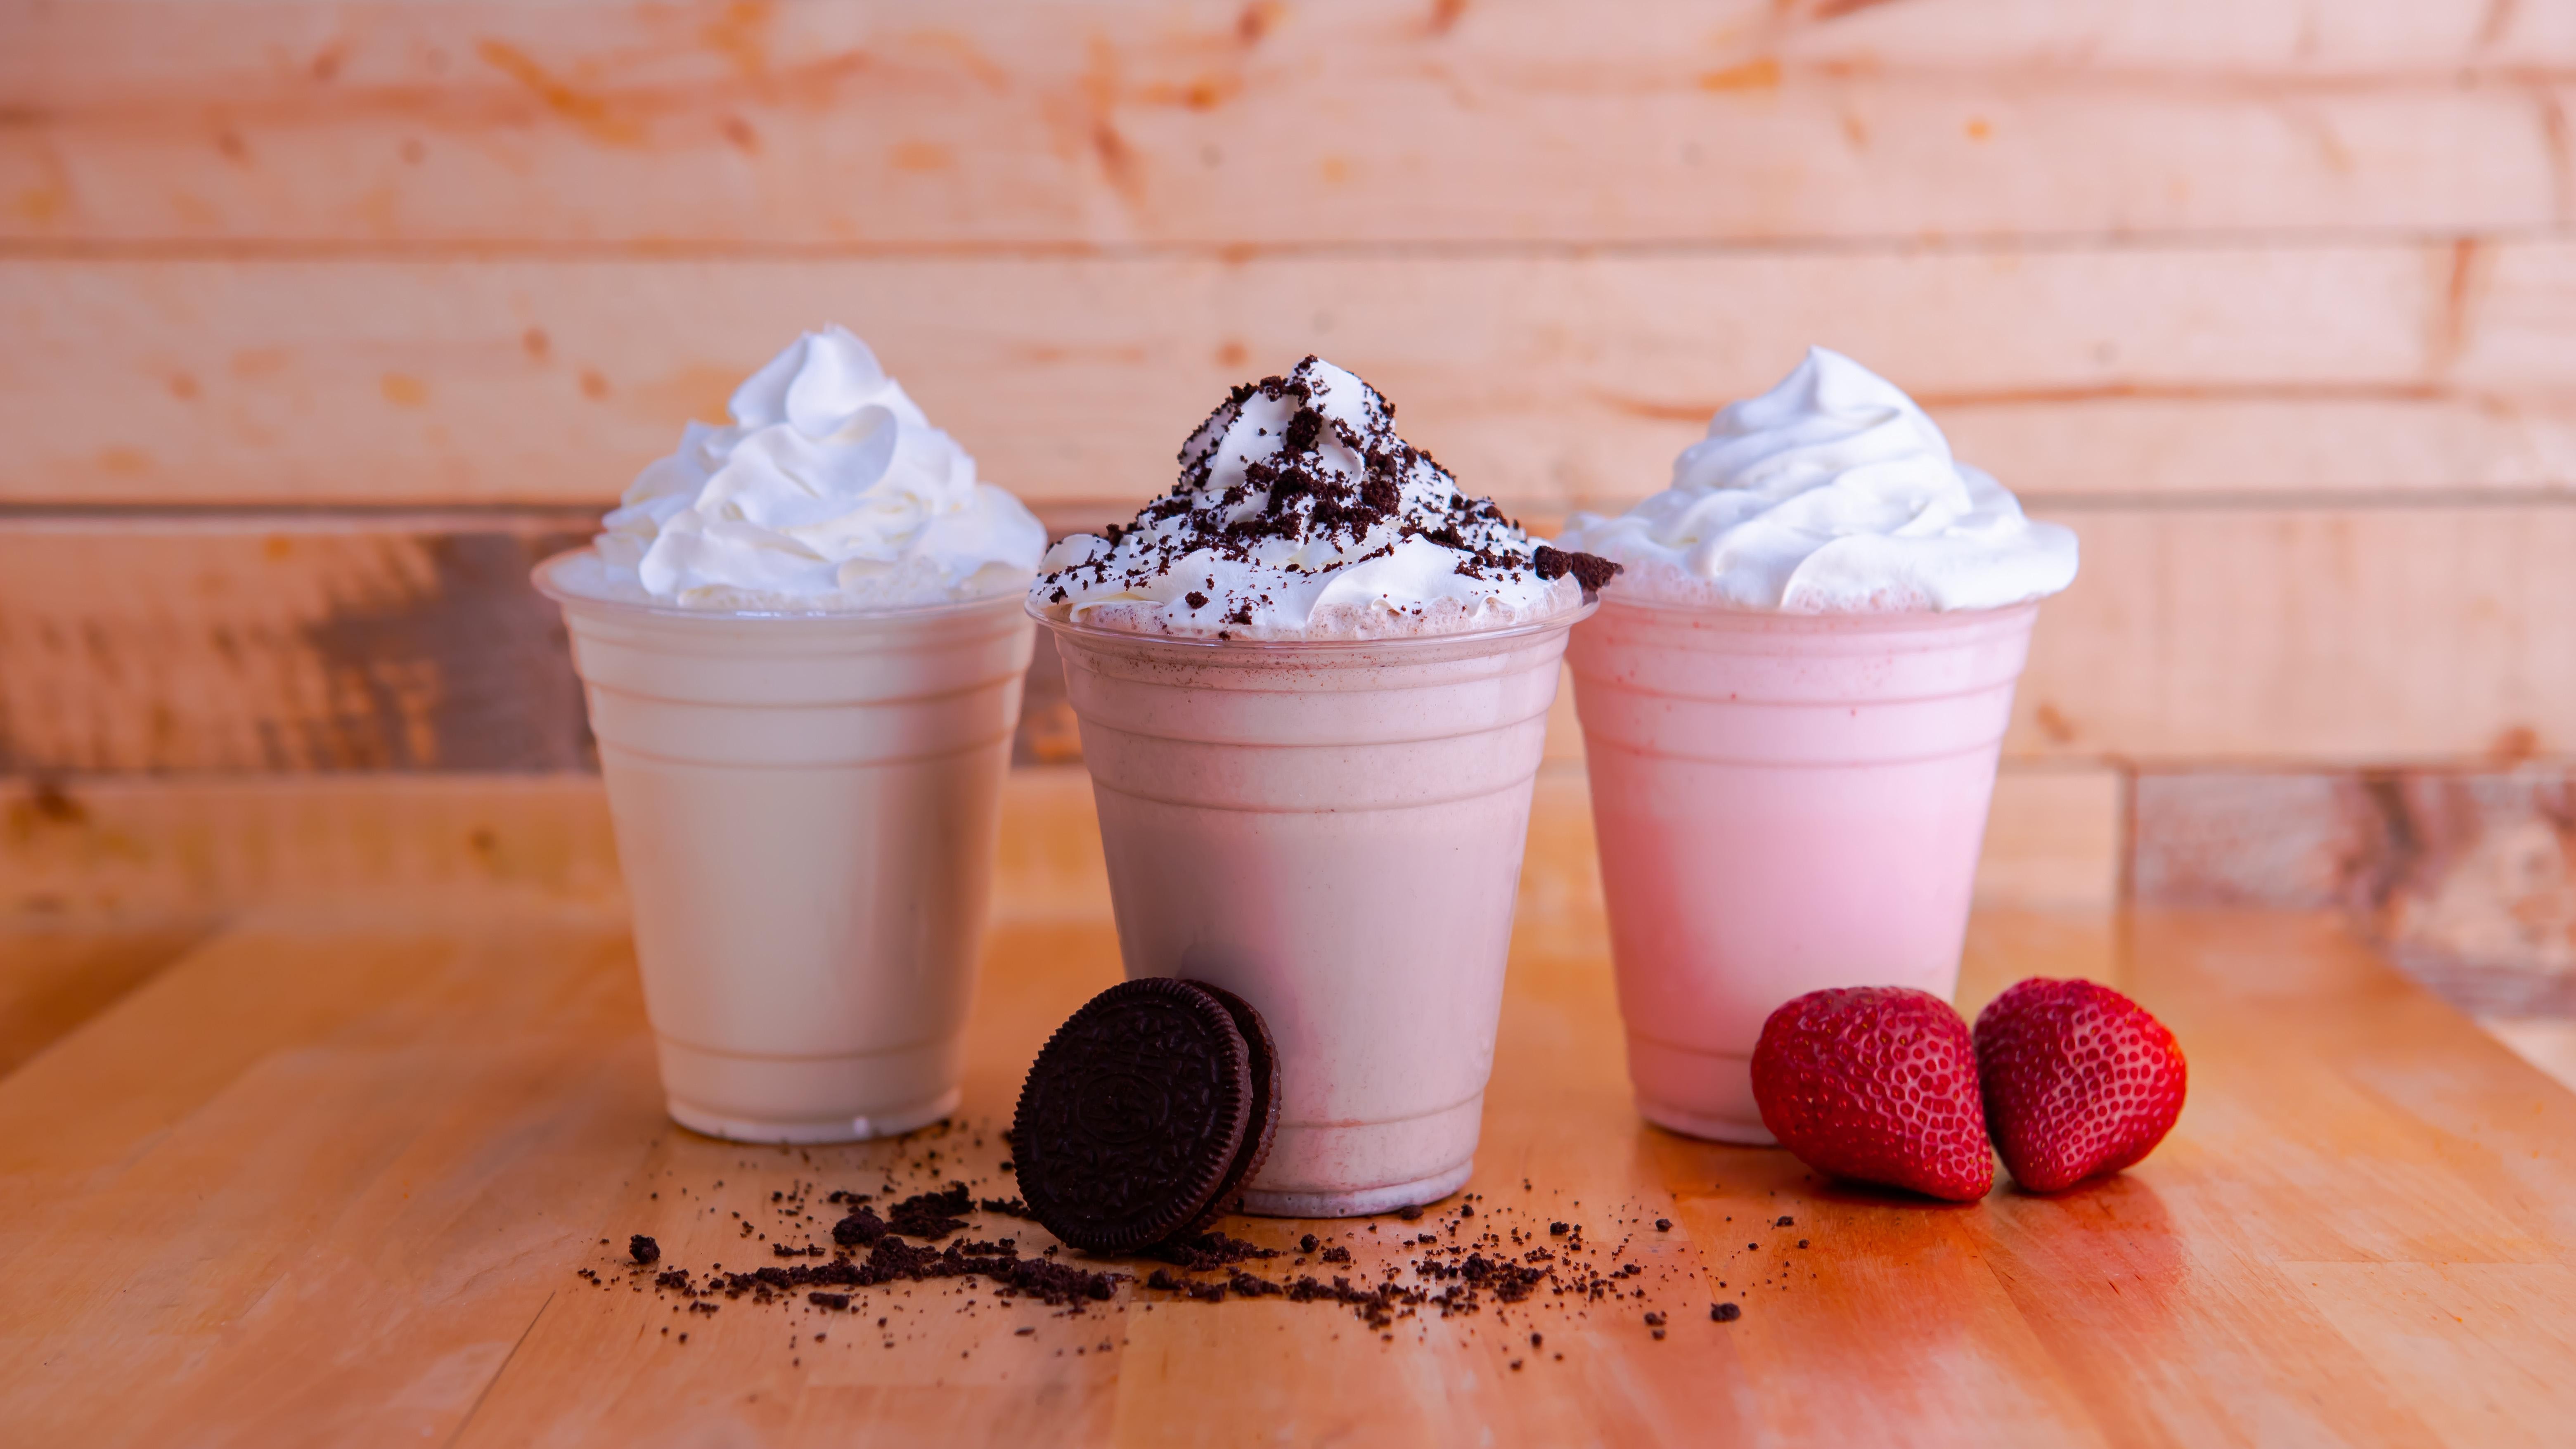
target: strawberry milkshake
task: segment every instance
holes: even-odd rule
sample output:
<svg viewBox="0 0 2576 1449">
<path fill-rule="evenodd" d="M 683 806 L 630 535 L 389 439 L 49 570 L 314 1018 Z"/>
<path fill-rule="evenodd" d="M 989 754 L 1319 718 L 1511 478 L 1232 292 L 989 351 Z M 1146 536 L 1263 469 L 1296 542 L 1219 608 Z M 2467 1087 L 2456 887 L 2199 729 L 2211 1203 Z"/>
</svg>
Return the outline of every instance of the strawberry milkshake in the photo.
<svg viewBox="0 0 2576 1449">
<path fill-rule="evenodd" d="M 1281 1216 L 1353 1216 L 1439 1200 L 1467 1181 L 1480 1128 L 1533 783 L 1568 630 L 1612 567 L 1540 544 L 1395 432 L 1392 405 L 1352 373 L 1310 356 L 1289 374 L 1238 388 L 1184 444 L 1180 483 L 1126 526 L 1063 540 L 1047 556 L 1028 606 L 1054 630 L 1095 790 L 1126 974 L 1201 979 L 1245 997 L 1267 1020 L 1280 1052 L 1282 1105 L 1274 1146 L 1246 1192 L 1246 1211 Z"/>
<path fill-rule="evenodd" d="M 2069 529 L 2032 521 L 1994 478 L 1954 461 L 1942 432 L 1902 391 L 1843 356 L 1818 347 L 1771 393 L 1728 406 L 1676 464 L 1673 486 L 1621 516 L 1573 515 L 1562 541 L 1624 565 L 1568 651 L 1582 726 L 1632 1081 L 1642 1115 L 1675 1131 L 1736 1142 L 1770 1143 L 1752 1095 L 1747 1065 L 1766 1017 L 1789 999 L 1830 986 L 1904 986 L 1952 997 L 2000 747 L 2039 600 L 2073 582 L 2078 544 Z"/>
<path fill-rule="evenodd" d="M 859 339 L 836 327 L 802 337 L 735 392 L 730 426 L 689 425 L 679 452 L 644 469 L 594 545 L 546 561 L 535 582 L 563 607 L 599 750 L 669 1114 L 687 1128 L 749 1142 L 826 1142 L 905 1132 L 947 1115 L 958 1102 L 959 1042 L 979 960 L 1004 769 L 1034 635 L 1021 601 L 1046 541 L 1041 525 L 1011 494 L 977 479 L 972 458 L 927 419 Z"/>
</svg>

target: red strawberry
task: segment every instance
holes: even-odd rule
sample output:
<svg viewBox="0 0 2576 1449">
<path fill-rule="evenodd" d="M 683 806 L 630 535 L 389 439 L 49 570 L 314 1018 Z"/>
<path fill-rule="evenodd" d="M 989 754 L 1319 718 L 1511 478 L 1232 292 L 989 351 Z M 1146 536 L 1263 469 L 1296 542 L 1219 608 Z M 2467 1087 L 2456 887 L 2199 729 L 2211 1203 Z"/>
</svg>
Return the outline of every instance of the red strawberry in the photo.
<svg viewBox="0 0 2576 1449">
<path fill-rule="evenodd" d="M 1815 991 L 1780 1006 L 1766 1021 L 1751 1060 L 1752 1088 L 1764 1124 L 1794 1156 L 1819 1171 L 1959 1201 L 1975 1201 L 1992 1187 L 1993 1169 L 1977 1087 L 1974 1050 L 1968 1026 L 1942 998 L 1911 988 L 1866 987 Z"/>
<path fill-rule="evenodd" d="M 2031 978 L 2006 990 L 1981 1012 L 1973 1032 L 1983 1098 L 1995 1145 L 2016 1181 L 2033 1192 L 2056 1192 L 2093 1176 L 2115 1173 L 2147 1157 L 2174 1125 L 2185 1099 L 2187 1064 L 2174 1036 L 2157 1019 L 2121 993 L 2089 981 Z"/>
</svg>

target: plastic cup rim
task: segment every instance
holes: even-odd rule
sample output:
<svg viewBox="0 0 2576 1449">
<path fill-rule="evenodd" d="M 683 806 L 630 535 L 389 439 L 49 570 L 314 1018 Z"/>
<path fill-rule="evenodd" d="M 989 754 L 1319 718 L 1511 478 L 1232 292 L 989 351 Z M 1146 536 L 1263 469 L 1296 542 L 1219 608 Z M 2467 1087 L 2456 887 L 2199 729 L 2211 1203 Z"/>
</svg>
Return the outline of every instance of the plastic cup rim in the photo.
<svg viewBox="0 0 2576 1449">
<path fill-rule="evenodd" d="M 1913 628 L 2000 619 L 2024 613 L 2035 613 L 2048 596 L 2039 596 L 2007 604 L 1975 609 L 1918 609 L 1867 611 L 1798 611 L 1745 607 L 1719 603 L 1690 603 L 1661 599 L 1647 599 L 1604 591 L 1600 598 L 1601 605 L 1654 614 L 1747 621 L 1783 622 L 1793 626 Z"/>
<path fill-rule="evenodd" d="M 1090 625 L 1054 617 L 1033 603 L 1024 606 L 1029 616 L 1059 636 L 1108 645 L 1204 651 L 1211 655 L 1298 654 L 1334 655 L 1364 652 L 1483 644 L 1543 636 L 1568 629 L 1592 616 L 1601 607 L 1598 597 L 1586 597 L 1577 608 L 1540 619 L 1488 629 L 1377 637 L 1316 639 L 1222 639 L 1204 636 L 1159 634 Z"/>
<path fill-rule="evenodd" d="M 601 596 L 566 588 L 550 577 L 556 569 L 578 556 L 595 553 L 595 545 L 586 544 L 549 556 L 531 569 L 530 580 L 537 591 L 560 606 L 576 606 L 631 617 L 711 623 L 764 620 L 817 625 L 930 622 L 950 617 L 965 617 L 993 610 L 1018 598 L 1013 594 L 1003 593 L 938 604 L 874 610 L 752 610 L 702 609 Z"/>
</svg>

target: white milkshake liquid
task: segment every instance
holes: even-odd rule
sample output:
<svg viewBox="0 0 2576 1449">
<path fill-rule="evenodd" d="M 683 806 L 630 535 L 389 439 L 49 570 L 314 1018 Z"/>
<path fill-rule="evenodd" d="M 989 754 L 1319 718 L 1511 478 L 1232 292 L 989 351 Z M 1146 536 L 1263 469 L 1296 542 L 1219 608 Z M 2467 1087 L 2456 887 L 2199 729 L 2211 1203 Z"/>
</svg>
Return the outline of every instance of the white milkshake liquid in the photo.
<svg viewBox="0 0 2576 1449">
<path fill-rule="evenodd" d="M 1272 1216 L 1354 1216 L 1440 1200 L 1469 1178 L 1491 1066 L 1531 793 L 1565 642 L 1579 609 L 1533 625 L 1488 632 L 1329 642 L 1254 642 L 1148 636 L 1052 621 L 1095 790 L 1126 975 L 1200 978 L 1240 994 L 1265 1016 L 1280 1050 L 1283 1105 L 1274 1147 L 1246 1194 L 1245 1211 Z"/>
<path fill-rule="evenodd" d="M 655 607 L 568 593 L 556 577 L 582 550 L 541 564 L 536 582 L 563 607 L 599 748 L 669 1112 L 682 1125 L 714 1136 L 767 1143 L 848 1141 L 908 1131 L 948 1115 L 958 1103 L 959 1043 L 979 964 L 1003 778 L 1034 633 L 1017 596 L 881 613 L 762 615 Z"/>
</svg>

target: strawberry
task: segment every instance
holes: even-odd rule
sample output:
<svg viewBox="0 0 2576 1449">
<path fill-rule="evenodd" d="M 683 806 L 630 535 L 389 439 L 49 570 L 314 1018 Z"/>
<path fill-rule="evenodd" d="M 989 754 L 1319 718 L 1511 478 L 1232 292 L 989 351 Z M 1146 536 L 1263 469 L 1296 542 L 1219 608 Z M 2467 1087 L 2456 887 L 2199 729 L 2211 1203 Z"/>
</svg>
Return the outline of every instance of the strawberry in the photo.
<svg viewBox="0 0 2576 1449">
<path fill-rule="evenodd" d="M 2010 987 L 1982 1011 L 1973 1030 L 1982 1094 L 1993 1141 L 2016 1181 L 2033 1192 L 2049 1193 L 2135 1165 L 2155 1148 L 2176 1122 L 2186 1093 L 2186 1061 L 2172 1033 L 2152 1015 L 2116 990 L 2087 981 L 2032 978 Z"/>
<path fill-rule="evenodd" d="M 1764 1124 L 1794 1156 L 1821 1172 L 1959 1201 L 1980 1199 L 1992 1185 L 1993 1173 L 1969 1027 L 1945 1000 L 1919 990 L 1889 986 L 1820 990 L 1789 1001 L 1767 1019 L 1751 1060 L 1752 1089 Z"/>
</svg>

